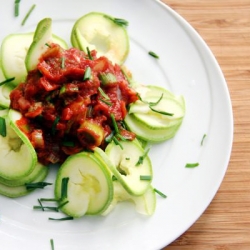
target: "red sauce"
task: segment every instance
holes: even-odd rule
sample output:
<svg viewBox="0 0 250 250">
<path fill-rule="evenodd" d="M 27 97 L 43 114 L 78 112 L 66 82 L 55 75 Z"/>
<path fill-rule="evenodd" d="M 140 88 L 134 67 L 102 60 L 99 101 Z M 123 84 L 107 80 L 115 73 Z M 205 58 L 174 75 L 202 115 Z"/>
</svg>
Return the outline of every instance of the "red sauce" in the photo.
<svg viewBox="0 0 250 250">
<path fill-rule="evenodd" d="M 46 165 L 50 163 L 62 162 L 70 155 L 85 150 L 91 150 L 97 146 L 104 148 L 106 147 L 105 138 L 111 134 L 114 129 L 111 114 L 113 114 L 122 135 L 127 139 L 133 140 L 136 136 L 124 128 L 122 122 L 126 115 L 127 111 L 127 105 L 138 99 L 136 92 L 130 87 L 119 66 L 113 64 L 105 57 L 101 57 L 97 58 L 95 50 L 91 52 L 91 59 L 85 53 L 74 48 L 66 50 L 53 43 L 41 57 L 36 69 L 28 73 L 26 81 L 20 84 L 12 91 L 10 96 L 12 108 L 21 112 L 23 117 L 17 124 L 22 131 L 27 135 L 37 152 L 38 158 L 40 162 Z M 111 84 L 103 84 L 100 75 L 110 73 L 116 78 Z M 91 77 L 85 81 L 84 78 L 87 68 L 91 68 Z"/>
</svg>

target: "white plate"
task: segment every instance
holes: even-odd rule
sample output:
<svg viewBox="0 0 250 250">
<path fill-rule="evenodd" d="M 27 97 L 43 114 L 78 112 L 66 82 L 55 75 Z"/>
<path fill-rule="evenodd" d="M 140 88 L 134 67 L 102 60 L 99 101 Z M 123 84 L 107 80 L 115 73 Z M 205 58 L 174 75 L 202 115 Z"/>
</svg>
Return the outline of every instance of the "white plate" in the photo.
<svg viewBox="0 0 250 250">
<path fill-rule="evenodd" d="M 204 211 L 213 198 L 219 187 L 225 174 L 230 156 L 233 134 L 233 120 L 230 99 L 226 83 L 219 67 L 214 57 L 204 42 L 188 23 L 168 7 L 156 1 L 150 0 L 139 1 L 129 0 L 110 0 L 106 1 L 96 0 L 87 1 L 77 0 L 50 0 L 36 1 L 27 0 L 20 3 L 20 17 L 14 18 L 14 1 L 1 1 L 0 6 L 1 25 L 0 40 L 6 35 L 10 33 L 30 31 L 34 29 L 38 21 L 45 17 L 53 17 L 53 30 L 55 34 L 61 36 L 69 42 L 70 31 L 75 20 L 84 14 L 91 11 L 100 11 L 129 20 L 128 30 L 131 43 L 131 50 L 126 65 L 133 72 L 135 80 L 147 84 L 156 84 L 170 89 L 177 94 L 183 94 L 186 100 L 187 111 L 183 124 L 175 138 L 162 144 L 153 146 L 150 155 L 154 168 L 154 176 L 153 185 L 167 195 L 167 199 L 158 197 L 156 213 L 150 218 L 138 215 L 130 204 L 120 204 L 108 217 L 85 217 L 79 220 L 59 222 L 49 221 L 47 217 L 60 217 L 61 215 L 48 212 L 33 211 L 32 207 L 37 203 L 37 198 L 52 196 L 53 186 L 26 197 L 17 199 L 10 199 L 0 196 L 0 234 L 1 250 L 24 249 L 50 249 L 50 239 L 54 240 L 56 250 L 67 249 L 103 249 L 148 249 L 153 250 L 162 248 L 173 241 L 190 227 Z M 23 17 L 33 3 L 38 4 L 24 26 L 20 25 Z M 186 162 L 199 162 L 200 166 L 194 169 L 185 168 Z M 147 54 L 150 49 L 161 56 L 158 61 Z M 204 134 L 208 134 L 202 147 L 200 143 Z M 53 173 L 48 178 L 53 182 Z"/>
</svg>

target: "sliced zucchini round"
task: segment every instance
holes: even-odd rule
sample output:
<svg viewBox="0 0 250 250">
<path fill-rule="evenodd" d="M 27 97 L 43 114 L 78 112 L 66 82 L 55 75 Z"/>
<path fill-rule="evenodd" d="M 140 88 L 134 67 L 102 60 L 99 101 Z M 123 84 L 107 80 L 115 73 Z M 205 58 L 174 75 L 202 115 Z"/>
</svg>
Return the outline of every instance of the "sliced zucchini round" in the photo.
<svg viewBox="0 0 250 250">
<path fill-rule="evenodd" d="M 116 23 L 114 17 L 98 12 L 90 12 L 77 20 L 73 27 L 71 34 L 71 42 L 74 47 L 82 50 L 86 52 L 87 47 L 91 50 L 96 50 L 98 57 L 103 55 L 110 59 L 113 63 L 122 64 L 127 57 L 129 50 L 129 40 L 128 36 L 127 31 L 123 26 Z"/>
<path fill-rule="evenodd" d="M 37 163 L 37 156 L 35 151 L 27 136 L 17 127 L 16 122 L 18 120 L 22 117 L 20 113 L 13 110 L 9 110 L 8 114 L 5 118 L 6 130 L 6 137 L 0 136 L 0 159 L 1 157 L 0 166 L 0 177 L 10 180 L 15 180 L 19 178 L 22 178 L 30 174 L 34 169 Z"/>
<path fill-rule="evenodd" d="M 93 215 L 102 213 L 109 205 L 113 197 L 113 185 L 110 173 L 105 165 L 91 152 L 81 152 L 67 158 L 60 168 L 56 178 L 55 189 L 55 195 L 56 199 L 60 199 L 60 205 L 68 201 L 66 205 L 62 206 L 61 210 L 67 215 L 75 217 L 80 217 L 86 214 Z M 62 192 L 62 188 L 67 190 L 67 195 Z M 65 181 L 68 177 L 67 188 L 65 186 Z"/>
<path fill-rule="evenodd" d="M 141 195 L 145 193 L 151 182 L 153 177 L 152 165 L 146 151 L 142 148 L 138 142 L 130 141 L 120 141 L 119 144 L 121 145 L 117 145 L 112 141 L 105 150 L 106 154 L 110 160 L 111 164 L 107 164 L 114 175 L 128 192 L 133 195 Z"/>
</svg>

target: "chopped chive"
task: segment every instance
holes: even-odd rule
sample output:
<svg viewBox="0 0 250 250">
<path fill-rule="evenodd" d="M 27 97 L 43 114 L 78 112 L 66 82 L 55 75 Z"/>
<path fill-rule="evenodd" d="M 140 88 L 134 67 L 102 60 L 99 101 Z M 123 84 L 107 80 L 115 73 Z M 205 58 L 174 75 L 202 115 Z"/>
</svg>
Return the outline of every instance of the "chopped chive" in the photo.
<svg viewBox="0 0 250 250">
<path fill-rule="evenodd" d="M 98 89 L 100 93 L 104 98 L 106 100 L 110 100 L 109 96 L 105 93 L 101 87 L 98 87 Z"/>
<path fill-rule="evenodd" d="M 61 188 L 61 200 L 65 199 L 66 197 L 67 199 L 67 193 L 68 185 L 69 177 L 65 177 L 62 179 Z"/>
<path fill-rule="evenodd" d="M 130 78 L 126 72 L 126 70 L 122 67 L 121 66 L 121 70 L 125 78 L 129 84 L 129 85 L 133 85 L 133 81 L 131 77 Z"/>
<path fill-rule="evenodd" d="M 111 20 L 118 25 L 123 26 L 128 26 L 129 24 L 130 23 L 126 20 L 121 18 L 116 18 L 106 15 L 103 16 Z"/>
<path fill-rule="evenodd" d="M 38 203 L 39 203 L 42 209 L 43 212 L 44 210 L 44 208 L 40 199 L 38 199 Z"/>
<path fill-rule="evenodd" d="M 112 175 L 112 181 L 116 181 L 117 180 L 116 176 Z"/>
<path fill-rule="evenodd" d="M 57 208 L 59 209 L 64 206 L 68 203 L 70 202 L 68 200 L 58 206 Z"/>
<path fill-rule="evenodd" d="M 27 13 L 23 20 L 21 24 L 22 26 L 25 25 L 26 22 L 29 17 L 36 6 L 36 4 L 33 4 Z"/>
<path fill-rule="evenodd" d="M 149 181 L 152 179 L 152 176 L 146 175 L 140 175 L 140 180 L 144 180 Z"/>
<path fill-rule="evenodd" d="M 120 146 L 121 149 L 123 149 L 123 147 L 119 141 L 116 137 L 115 135 L 113 138 L 113 140 L 115 144 Z"/>
<path fill-rule="evenodd" d="M 115 121 L 115 117 L 113 113 L 111 113 L 111 116 L 110 114 L 112 120 L 113 128 L 114 126 L 115 133 L 119 133 L 119 131 L 116 120 Z"/>
<path fill-rule="evenodd" d="M 204 140 L 206 136 L 206 134 L 204 134 L 201 141 L 200 145 L 203 146 Z"/>
<path fill-rule="evenodd" d="M 65 57 L 62 57 L 61 60 L 61 68 L 64 69 L 65 67 Z"/>
<path fill-rule="evenodd" d="M 99 100 L 109 106 L 112 106 L 112 103 L 104 99 L 102 99 L 100 98 Z"/>
<path fill-rule="evenodd" d="M 54 250 L 54 240 L 52 239 L 50 239 L 51 250 Z"/>
<path fill-rule="evenodd" d="M 59 212 L 59 211 L 58 207 L 44 206 L 33 206 L 33 209 L 36 210 L 41 209 L 39 210 L 46 211 L 44 210 L 48 211 L 52 211 Z"/>
<path fill-rule="evenodd" d="M 151 51 L 149 51 L 148 54 L 157 59 L 159 59 L 159 57 L 155 52 Z"/>
<path fill-rule="evenodd" d="M 25 186 L 27 190 L 31 190 L 39 188 L 40 189 L 42 189 L 48 185 L 52 185 L 52 183 L 42 182 L 38 182 L 34 183 L 25 183 Z"/>
<path fill-rule="evenodd" d="M 153 189 L 155 192 L 155 193 L 159 194 L 161 197 L 166 198 L 168 197 L 160 191 L 155 188 Z"/>
<path fill-rule="evenodd" d="M 127 139 L 123 136 L 121 134 L 117 134 L 116 137 L 117 137 L 123 141 L 127 141 Z"/>
<path fill-rule="evenodd" d="M 13 81 L 15 78 L 16 77 L 12 77 L 10 78 L 9 78 L 1 82 L 0 81 L 0 86 L 6 83 Z"/>
<path fill-rule="evenodd" d="M 194 168 L 200 165 L 199 164 L 199 163 L 188 163 L 184 166 L 187 168 Z"/>
<path fill-rule="evenodd" d="M 175 114 L 167 112 L 163 111 L 160 111 L 154 109 L 154 107 L 153 109 L 151 105 L 149 105 L 149 108 L 154 112 L 164 115 L 168 116 L 172 116 Z"/>
<path fill-rule="evenodd" d="M 49 216 L 49 220 L 63 221 L 67 220 L 71 220 L 75 219 L 71 216 L 67 216 L 69 217 L 57 218 L 50 218 Z"/>
<path fill-rule="evenodd" d="M 149 102 L 149 104 L 152 108 L 152 106 L 156 106 L 161 100 L 163 97 L 163 93 L 162 93 L 160 98 L 155 102 Z"/>
<path fill-rule="evenodd" d="M 87 51 L 88 57 L 90 60 L 93 60 L 93 58 L 89 49 L 89 47 L 86 47 Z"/>
<path fill-rule="evenodd" d="M 91 77 L 91 68 L 88 66 L 85 70 L 85 71 L 83 79 L 85 81 L 90 79 Z"/>
<path fill-rule="evenodd" d="M 48 47 L 51 48 L 51 46 L 47 43 L 44 44 Z"/>
<path fill-rule="evenodd" d="M 143 164 L 143 161 L 148 154 L 148 153 L 150 149 L 149 147 L 142 156 L 140 156 L 136 164 L 136 166 L 140 166 L 138 165 Z"/>
<path fill-rule="evenodd" d="M 52 135 L 55 135 L 56 131 L 56 128 L 58 123 L 60 119 L 60 117 L 56 117 L 56 118 L 53 123 L 52 126 L 51 131 L 52 129 L 51 133 L 52 131 Z"/>
<path fill-rule="evenodd" d="M 48 202 L 57 202 L 60 200 L 53 198 L 40 198 L 40 201 L 43 202 L 43 201 Z"/>
<path fill-rule="evenodd" d="M 130 158 L 128 157 L 124 158 L 127 160 L 130 160 Z"/>
<path fill-rule="evenodd" d="M 6 126 L 6 122 L 4 118 L 2 117 L 0 117 L 0 134 L 2 137 L 6 137 L 7 133 Z"/>
<path fill-rule="evenodd" d="M 15 0 L 15 4 L 14 13 L 15 17 L 19 16 L 19 4 L 21 0 Z"/>
</svg>

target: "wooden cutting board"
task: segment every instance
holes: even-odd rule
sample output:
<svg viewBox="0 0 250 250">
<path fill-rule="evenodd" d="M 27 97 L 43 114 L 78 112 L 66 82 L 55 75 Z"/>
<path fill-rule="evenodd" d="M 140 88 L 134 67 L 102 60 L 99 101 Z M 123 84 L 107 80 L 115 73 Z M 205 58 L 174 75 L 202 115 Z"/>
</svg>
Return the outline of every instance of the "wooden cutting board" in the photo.
<svg viewBox="0 0 250 250">
<path fill-rule="evenodd" d="M 217 194 L 212 202 L 205 212 L 195 224 L 185 233 L 163 250 L 201 250 L 205 249 L 228 250 L 250 250 L 250 0 L 162 0 L 188 21 L 198 32 L 207 43 L 217 59 L 225 76 L 230 93 L 232 102 L 234 117 L 234 140 L 231 158 L 225 178 Z"/>
</svg>

